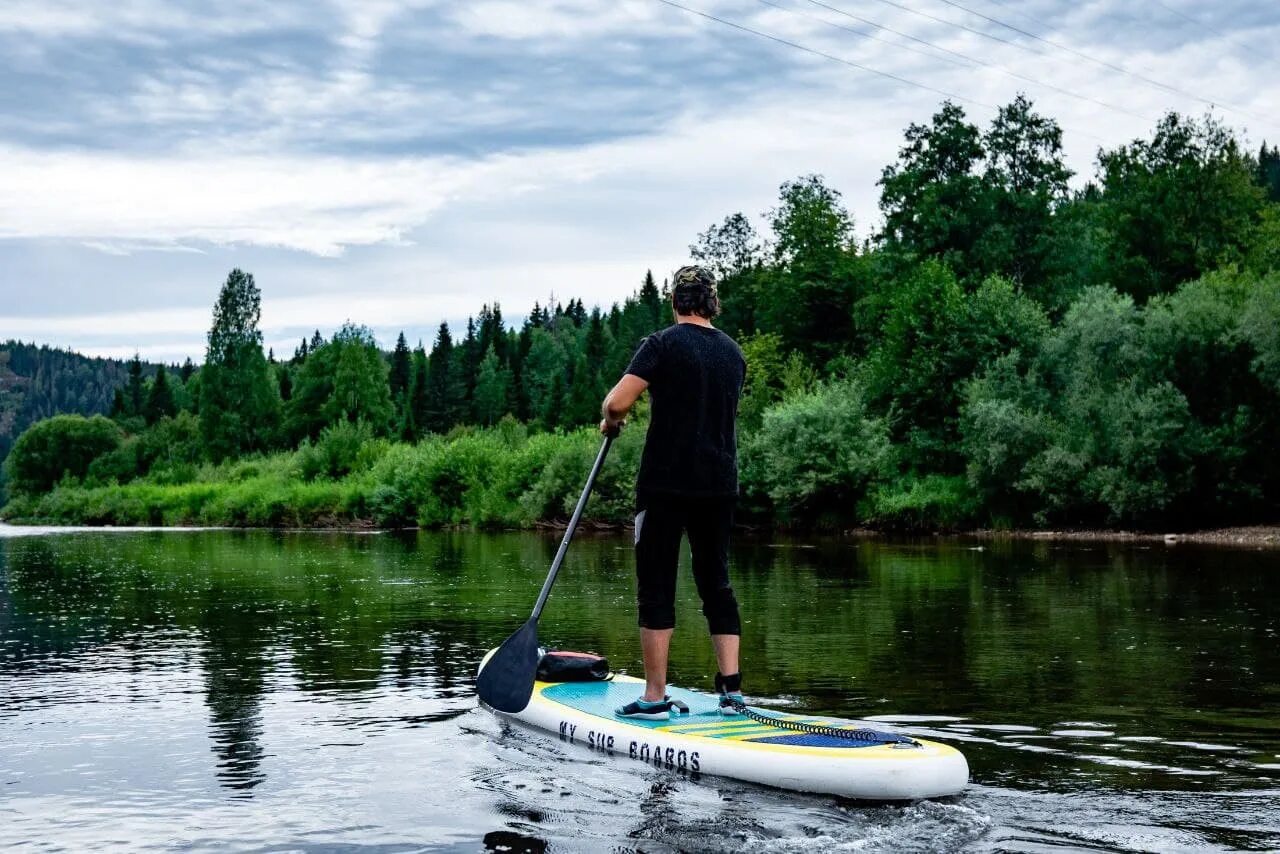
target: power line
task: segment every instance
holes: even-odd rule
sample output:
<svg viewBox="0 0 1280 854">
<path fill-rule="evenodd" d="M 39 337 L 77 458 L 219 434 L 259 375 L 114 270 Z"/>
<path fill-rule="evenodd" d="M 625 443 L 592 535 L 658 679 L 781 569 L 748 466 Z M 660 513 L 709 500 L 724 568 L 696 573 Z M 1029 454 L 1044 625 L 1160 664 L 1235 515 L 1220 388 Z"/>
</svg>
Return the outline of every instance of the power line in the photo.
<svg viewBox="0 0 1280 854">
<path fill-rule="evenodd" d="M 714 22 L 826 59 L 866 72 L 914 87 L 935 93 L 949 99 L 961 101 L 990 109 L 997 109 L 995 106 L 868 66 L 791 41 L 684 5 L 673 0 L 658 0 L 658 2 Z"/>
<path fill-rule="evenodd" d="M 986 1 L 1010 10 L 1019 16 L 1036 24 L 1050 30 L 1054 29 L 1054 25 L 1041 18 L 1038 18 L 1014 7 L 1014 5 L 1006 0 L 988 0 Z"/>
<path fill-rule="evenodd" d="M 889 44 L 898 49 L 906 50 L 931 59 L 945 61 L 962 68 L 973 68 L 972 61 L 962 62 L 922 50 L 867 32 L 833 22 L 800 10 L 783 6 L 770 0 L 758 0 L 759 3 L 789 14 L 794 14 L 855 35 Z M 880 27 L 890 32 L 895 31 Z M 878 26 L 872 22 L 871 26 Z"/>
<path fill-rule="evenodd" d="M 1276 59 L 1255 49 L 1241 41 L 1216 28 L 1189 15 L 1159 0 L 1153 0 L 1154 3 L 1177 17 L 1192 23 L 1228 41 L 1266 61 L 1276 63 Z"/>
<path fill-rule="evenodd" d="M 1134 72 L 1119 65 L 1092 56 L 1084 52 L 1008 23 L 970 8 L 954 0 L 937 0 L 943 3 L 989 22 L 1053 47 L 1105 68 L 1124 74 L 1175 94 L 1202 102 L 1212 107 L 1222 107 L 1246 116 L 1259 119 L 1243 110 L 1220 101 L 1211 100 Z"/>
<path fill-rule="evenodd" d="M 972 58 L 907 33 L 845 11 L 816 0 L 807 0 L 813 4 L 836 13 L 848 18 L 927 46 L 932 49 L 958 58 L 970 64 L 983 64 Z M 785 8 L 768 0 L 758 1 L 814 20 L 818 20 L 828 25 L 841 29 L 849 29 L 842 26 L 818 17 L 806 14 L 797 9 Z M 933 58 L 943 58 L 923 51 L 914 51 Z M 913 50 L 908 46 L 893 42 L 888 42 L 898 47 Z"/>
<path fill-rule="evenodd" d="M 1246 50 L 1267 61 L 1280 65 L 1280 61 L 1259 52 L 1248 45 L 1208 25 L 1203 23 L 1180 11 L 1167 5 L 1159 0 L 1151 0 L 1171 13 L 1197 25 Z M 1029 21 L 1048 30 L 1054 30 L 1056 25 L 1037 17 L 1030 15 L 1014 6 L 1009 0 L 987 0 L 987 2 L 1000 6 Z M 1258 120 L 1265 122 L 1265 118 L 1233 108 L 1219 101 L 1214 105 L 1221 104 L 1234 111 Z M 1138 65 L 1141 70 L 1150 74 L 1156 74 L 1148 65 Z"/>
<path fill-rule="evenodd" d="M 1206 104 L 1212 107 L 1220 107 L 1264 123 L 1268 120 L 1230 104 L 1201 97 L 1138 74 L 1120 66 L 1097 59 L 1074 49 L 1013 26 L 949 0 L 940 1 L 1014 31 L 1024 34 L 1037 41 L 1077 55 L 1091 62 L 1134 78 L 1159 88 Z M 951 21 L 892 0 L 876 0 L 881 3 L 919 17 L 957 29 L 1040 56 L 1048 55 L 1042 50 L 1035 50 L 1023 43 L 995 35 L 959 22 Z M 1001 5 L 1000 0 L 993 0 Z"/>
<path fill-rule="evenodd" d="M 994 105 L 963 96 L 887 72 L 883 71 L 812 48 L 684 5 L 674 0 L 657 0 L 664 4 L 714 22 L 829 60 L 937 94 L 949 99 L 960 101 L 995 111 L 1000 109 Z M 1065 130 L 1077 135 L 1103 144 L 1107 141 L 1096 135 L 1079 129 L 1063 125 L 1058 126 Z"/>
<path fill-rule="evenodd" d="M 1154 121 L 1153 118 L 1107 102 L 1060 87 L 1055 84 L 1027 76 L 997 64 L 991 63 L 971 56 L 934 45 L 927 41 L 875 23 L 867 20 L 820 0 L 806 0 L 812 4 L 850 18 L 870 24 L 947 52 L 982 67 L 991 69 L 1028 83 L 1049 89 L 1064 95 L 1150 122 Z M 848 29 L 817 17 L 820 22 L 842 29 Z M 784 9 L 769 0 L 758 0 L 768 5 Z M 799 10 L 783 9 L 800 14 Z"/>
<path fill-rule="evenodd" d="M 1024 44 L 1010 39 L 1006 39 L 976 28 L 970 27 L 964 24 L 945 19 L 891 0 L 876 0 L 878 2 L 923 18 L 951 27 L 960 29 L 975 35 L 1038 55 L 1044 55 L 1043 51 L 1034 50 Z"/>
</svg>

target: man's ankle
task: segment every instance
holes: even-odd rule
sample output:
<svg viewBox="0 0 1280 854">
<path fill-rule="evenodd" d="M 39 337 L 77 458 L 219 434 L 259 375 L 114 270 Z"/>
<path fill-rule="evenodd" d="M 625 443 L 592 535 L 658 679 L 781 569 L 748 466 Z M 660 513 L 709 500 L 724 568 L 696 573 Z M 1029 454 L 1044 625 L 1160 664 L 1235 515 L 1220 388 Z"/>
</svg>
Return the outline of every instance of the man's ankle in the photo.
<svg viewBox="0 0 1280 854">
<path fill-rule="evenodd" d="M 740 672 L 736 672 L 728 675 L 717 673 L 715 677 L 715 686 L 718 692 L 724 694 L 741 694 L 741 688 L 742 678 Z"/>
</svg>

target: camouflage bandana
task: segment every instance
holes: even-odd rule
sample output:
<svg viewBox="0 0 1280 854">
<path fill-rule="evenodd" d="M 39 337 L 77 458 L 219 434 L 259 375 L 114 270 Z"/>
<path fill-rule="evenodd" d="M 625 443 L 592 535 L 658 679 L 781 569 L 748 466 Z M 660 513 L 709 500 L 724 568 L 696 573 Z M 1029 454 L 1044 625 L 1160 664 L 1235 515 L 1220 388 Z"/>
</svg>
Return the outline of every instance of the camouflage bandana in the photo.
<svg viewBox="0 0 1280 854">
<path fill-rule="evenodd" d="M 700 286 L 707 288 L 711 294 L 716 294 L 716 283 L 713 275 L 704 268 L 696 265 L 688 265 L 680 268 L 673 274 L 672 283 L 673 289 L 680 289 L 685 287 Z"/>
</svg>

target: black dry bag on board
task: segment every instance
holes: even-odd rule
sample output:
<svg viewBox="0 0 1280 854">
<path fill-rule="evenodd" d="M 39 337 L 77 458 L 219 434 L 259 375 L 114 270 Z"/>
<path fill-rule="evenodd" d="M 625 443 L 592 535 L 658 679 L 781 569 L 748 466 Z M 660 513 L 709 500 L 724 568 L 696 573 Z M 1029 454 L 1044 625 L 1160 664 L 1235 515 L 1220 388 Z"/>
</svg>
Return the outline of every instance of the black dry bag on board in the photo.
<svg viewBox="0 0 1280 854">
<path fill-rule="evenodd" d="M 586 682 L 607 680 L 612 677 L 606 657 L 588 653 L 553 650 L 544 652 L 540 658 L 537 670 L 537 680 L 544 682 Z"/>
</svg>

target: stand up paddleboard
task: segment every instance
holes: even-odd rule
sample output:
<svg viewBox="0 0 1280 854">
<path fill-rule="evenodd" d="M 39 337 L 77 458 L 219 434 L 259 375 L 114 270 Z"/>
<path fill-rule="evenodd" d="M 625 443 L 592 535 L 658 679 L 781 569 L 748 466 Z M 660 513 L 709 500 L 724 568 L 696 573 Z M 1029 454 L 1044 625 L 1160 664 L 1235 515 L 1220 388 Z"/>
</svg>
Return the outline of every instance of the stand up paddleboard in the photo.
<svg viewBox="0 0 1280 854">
<path fill-rule="evenodd" d="M 910 800 L 956 795 L 968 782 L 968 766 L 963 754 L 948 745 L 868 729 L 855 721 L 797 715 L 771 710 L 751 710 L 792 729 L 760 722 L 747 716 L 722 716 L 715 695 L 670 687 L 670 698 L 688 705 L 689 714 L 673 714 L 669 721 L 651 721 L 617 717 L 613 710 L 636 698 L 644 686 L 642 680 L 620 675 L 607 682 L 535 682 L 531 698 L 522 710 L 512 713 L 494 711 L 499 717 L 539 729 L 593 752 L 649 764 L 654 767 L 694 775 L 715 775 L 792 790 L 871 800 Z M 833 729 L 845 731 L 846 738 L 813 732 Z M 480 667 L 488 663 L 491 651 Z"/>
<path fill-rule="evenodd" d="M 544 657 L 538 643 L 537 624 L 614 435 L 609 433 L 604 440 L 529 619 L 500 646 L 486 655 L 477 674 L 477 692 L 482 703 L 502 717 L 538 728 L 602 754 L 617 756 L 692 775 L 717 775 L 789 789 L 873 800 L 907 800 L 954 795 L 967 784 L 968 768 L 965 758 L 950 746 L 859 727 L 856 722 L 809 717 L 742 707 L 739 715 L 722 716 L 717 696 L 671 687 L 669 699 L 689 710 L 665 722 L 616 717 L 613 710 L 637 698 L 643 682 L 625 675 L 609 680 L 607 663 L 600 659 L 601 672 L 576 673 L 571 678 L 596 681 L 548 681 L 565 675 L 538 671 Z M 593 658 L 575 653 L 560 653 L 562 657 Z"/>
</svg>

